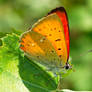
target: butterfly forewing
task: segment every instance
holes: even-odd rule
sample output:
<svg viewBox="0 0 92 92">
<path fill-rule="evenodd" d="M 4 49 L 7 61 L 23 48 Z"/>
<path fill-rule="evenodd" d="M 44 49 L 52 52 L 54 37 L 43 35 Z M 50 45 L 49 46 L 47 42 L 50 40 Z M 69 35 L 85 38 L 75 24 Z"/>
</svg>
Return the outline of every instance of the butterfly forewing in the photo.
<svg viewBox="0 0 92 92">
<path fill-rule="evenodd" d="M 41 34 L 44 36 L 50 41 L 54 48 L 57 54 L 61 60 L 61 62 L 65 64 L 67 61 L 67 49 L 65 39 L 64 31 L 62 23 L 59 17 L 54 13 L 54 14 L 49 15 L 41 20 L 40 19 L 39 23 L 35 24 L 33 28 L 32 29 L 32 30 Z"/>
<path fill-rule="evenodd" d="M 69 50 L 70 48 L 69 43 L 70 45 L 69 36 L 69 26 L 67 14 L 65 9 L 63 8 L 65 7 L 61 7 L 54 9 L 47 14 L 51 14 L 56 13 L 59 17 L 63 25 L 65 37 L 67 48 L 67 61 L 69 58 Z"/>
<path fill-rule="evenodd" d="M 20 47 L 30 59 L 35 60 L 35 61 L 40 63 L 44 65 L 46 65 L 50 67 L 60 67 L 62 64 L 65 65 L 67 61 L 67 49 L 65 40 L 64 31 L 62 24 L 62 23 L 59 18 L 56 14 L 52 14 L 45 17 L 39 21 L 34 25 L 32 29 L 31 29 L 27 32 L 22 35 L 20 45 L 21 43 Z"/>
</svg>

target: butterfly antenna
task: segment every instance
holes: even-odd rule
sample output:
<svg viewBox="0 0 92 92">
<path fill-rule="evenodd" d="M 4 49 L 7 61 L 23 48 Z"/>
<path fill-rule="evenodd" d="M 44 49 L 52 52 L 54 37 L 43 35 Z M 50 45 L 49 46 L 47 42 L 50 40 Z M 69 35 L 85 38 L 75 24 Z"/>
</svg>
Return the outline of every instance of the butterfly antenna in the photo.
<svg viewBox="0 0 92 92">
<path fill-rule="evenodd" d="M 74 57 L 74 58 L 78 58 L 82 56 L 84 56 L 90 53 L 91 51 L 92 53 L 92 49 L 87 51 L 86 51 L 83 53 Z"/>
<path fill-rule="evenodd" d="M 88 52 L 92 52 L 92 49 L 88 51 Z"/>
<path fill-rule="evenodd" d="M 79 55 L 82 56 L 86 55 L 91 52 L 92 52 L 92 48 L 91 50 L 89 50 Z"/>
</svg>

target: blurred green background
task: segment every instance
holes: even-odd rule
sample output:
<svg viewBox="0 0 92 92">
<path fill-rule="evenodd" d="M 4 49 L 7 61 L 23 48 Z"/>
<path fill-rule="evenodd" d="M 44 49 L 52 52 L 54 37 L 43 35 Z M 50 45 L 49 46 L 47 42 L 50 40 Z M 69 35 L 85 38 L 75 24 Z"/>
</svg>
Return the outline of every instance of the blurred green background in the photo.
<svg viewBox="0 0 92 92">
<path fill-rule="evenodd" d="M 69 21 L 70 31 L 70 56 L 72 60 L 74 72 L 72 73 L 67 77 L 62 80 L 62 88 L 66 89 L 65 88 L 73 90 L 92 90 L 92 53 L 88 53 L 87 51 L 92 49 L 92 0 L 0 0 L 0 37 L 1 37 L 7 33 L 11 33 L 13 29 L 25 31 L 27 31 L 29 27 L 30 27 L 39 19 L 46 15 L 51 9 L 61 6 L 65 7 L 66 9 Z"/>
</svg>

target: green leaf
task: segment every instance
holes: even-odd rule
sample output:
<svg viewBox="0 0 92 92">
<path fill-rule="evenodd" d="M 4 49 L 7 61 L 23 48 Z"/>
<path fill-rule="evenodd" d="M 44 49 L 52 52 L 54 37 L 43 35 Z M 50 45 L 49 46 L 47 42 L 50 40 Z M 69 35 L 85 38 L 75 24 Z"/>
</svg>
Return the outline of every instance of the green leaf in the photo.
<svg viewBox="0 0 92 92">
<path fill-rule="evenodd" d="M 0 32 L 0 38 L 4 37 L 4 35 L 5 37 L 7 33 Z"/>
<path fill-rule="evenodd" d="M 0 46 L 2 46 L 2 40 L 0 38 Z"/>
<path fill-rule="evenodd" d="M 14 33 L 18 35 L 20 35 L 24 32 L 21 30 L 17 30 L 13 28 L 12 29 L 12 33 Z"/>
<path fill-rule="evenodd" d="M 9 33 L 8 35 L 2 38 L 2 42 L 3 44 L 0 48 L 0 92 L 51 92 L 51 90 L 55 90 L 57 86 L 56 83 L 50 75 L 40 67 L 32 61 L 30 60 L 26 57 L 25 57 L 23 52 L 21 50 L 20 52 L 19 45 L 19 36 L 15 34 L 10 35 Z"/>
</svg>

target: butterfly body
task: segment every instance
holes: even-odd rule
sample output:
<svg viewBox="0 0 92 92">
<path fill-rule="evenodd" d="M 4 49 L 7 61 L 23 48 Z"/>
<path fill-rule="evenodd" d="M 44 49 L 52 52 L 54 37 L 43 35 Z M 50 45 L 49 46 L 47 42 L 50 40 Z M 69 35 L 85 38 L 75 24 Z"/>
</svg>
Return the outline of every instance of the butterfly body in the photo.
<svg viewBox="0 0 92 92">
<path fill-rule="evenodd" d="M 55 72 L 61 72 L 62 68 L 63 67 L 67 66 L 68 62 L 69 54 L 69 30 L 67 26 L 68 25 L 67 18 L 65 14 L 67 14 L 63 11 L 59 11 L 60 8 L 58 8 L 58 10 L 57 8 L 55 12 L 55 10 L 50 13 L 49 14 L 49 15 L 45 17 L 40 20 L 35 24 L 34 25 L 30 30 L 24 33 L 21 37 L 20 48 L 24 51 L 26 56 L 27 56 L 31 59 L 35 61 L 37 63 L 39 63 L 43 65 L 51 70 Z M 63 15 L 66 18 L 64 19 L 63 20 Z M 60 14 L 58 13 L 61 12 Z M 61 13 L 61 18 L 60 16 Z"/>
</svg>

